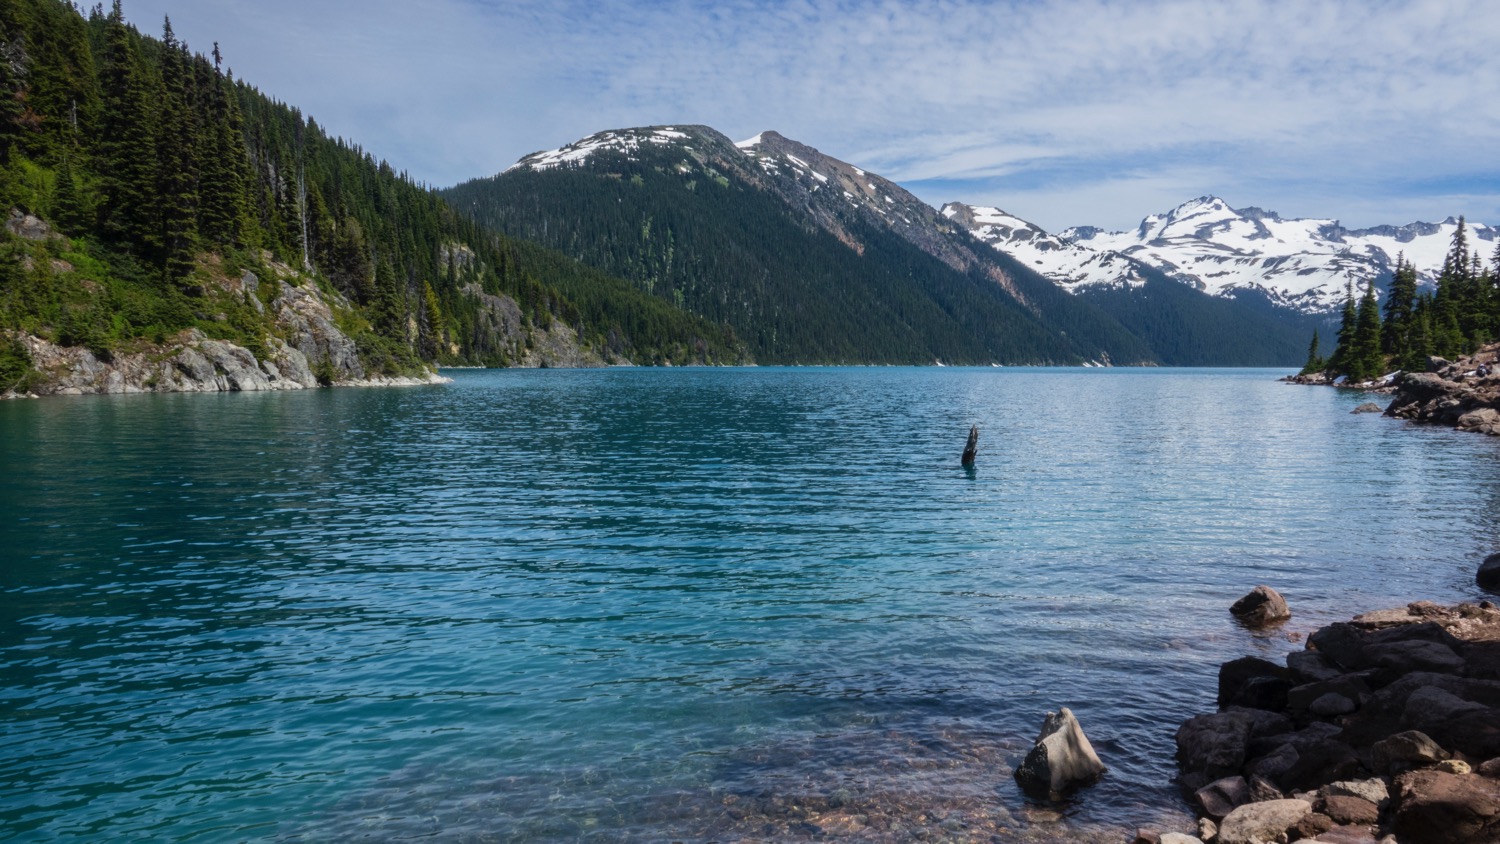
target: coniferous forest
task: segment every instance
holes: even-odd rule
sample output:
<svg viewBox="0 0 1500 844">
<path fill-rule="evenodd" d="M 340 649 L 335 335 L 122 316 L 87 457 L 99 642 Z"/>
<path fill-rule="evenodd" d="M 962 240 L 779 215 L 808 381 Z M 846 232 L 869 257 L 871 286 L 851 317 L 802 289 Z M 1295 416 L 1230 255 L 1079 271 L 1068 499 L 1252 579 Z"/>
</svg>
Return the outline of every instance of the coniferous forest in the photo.
<svg viewBox="0 0 1500 844">
<path fill-rule="evenodd" d="M 538 246 L 490 234 L 450 210 L 433 192 L 356 145 L 327 135 L 314 120 L 234 77 L 216 43 L 206 55 L 179 41 L 166 20 L 159 38 L 145 36 L 124 20 L 120 2 L 84 11 L 64 0 L 6 0 L 0 4 L 0 207 L 46 221 L 47 237 L 7 237 L 0 245 L 0 333 L 26 332 L 66 346 L 86 346 L 98 354 L 167 341 L 188 328 L 258 351 L 275 327 L 266 311 L 241 297 L 223 296 L 214 281 L 251 271 L 264 278 L 289 268 L 343 302 L 338 326 L 354 340 L 368 372 L 397 374 L 434 362 L 500 365 L 516 362 L 533 333 L 561 324 L 578 332 L 578 341 L 610 358 L 639 362 L 738 361 L 739 345 L 729 331 Z M 526 337 L 497 337 L 482 311 L 498 297 L 515 300 Z M 0 353 L 0 368 L 25 372 L 24 350 L 12 341 Z"/>
<path fill-rule="evenodd" d="M 1399 256 L 1382 306 L 1371 283 L 1357 298 L 1352 283 L 1347 290 L 1333 353 L 1325 358 L 1321 352 L 1321 337 L 1314 333 L 1302 374 L 1322 372 L 1354 382 L 1370 381 L 1394 370 L 1425 372 L 1430 356 L 1452 359 L 1471 353 L 1500 338 L 1500 245 L 1496 249 L 1490 268 L 1486 268 L 1479 250 L 1470 248 L 1463 217 L 1459 222 L 1433 291 L 1420 291 L 1416 266 Z"/>
</svg>

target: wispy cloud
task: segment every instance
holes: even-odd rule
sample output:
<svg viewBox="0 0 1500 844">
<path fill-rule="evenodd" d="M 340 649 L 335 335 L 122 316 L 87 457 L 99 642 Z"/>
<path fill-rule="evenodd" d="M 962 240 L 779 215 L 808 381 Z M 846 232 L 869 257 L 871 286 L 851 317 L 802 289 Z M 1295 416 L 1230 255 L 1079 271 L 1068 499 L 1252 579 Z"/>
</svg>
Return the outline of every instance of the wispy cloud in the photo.
<svg viewBox="0 0 1500 844">
<path fill-rule="evenodd" d="M 179 34 L 201 50 L 217 39 L 238 73 L 422 179 L 441 184 L 499 171 L 522 155 L 610 127 L 675 122 L 707 123 L 737 138 L 771 128 L 900 181 L 934 204 L 951 199 L 998 204 L 1052 229 L 1084 223 L 1120 228 L 1203 192 L 1292 214 L 1340 217 L 1353 226 L 1466 213 L 1499 222 L 1500 78 L 1500 16 L 1488 3 L 1459 0 L 1397 2 L 1232 0 L 1217 3 L 1092 0 L 999 3 L 956 0 L 773 0 L 769 2 L 465 0 L 322 2 L 282 0 L 127 0 L 127 14 L 150 32 L 168 12 Z"/>
</svg>

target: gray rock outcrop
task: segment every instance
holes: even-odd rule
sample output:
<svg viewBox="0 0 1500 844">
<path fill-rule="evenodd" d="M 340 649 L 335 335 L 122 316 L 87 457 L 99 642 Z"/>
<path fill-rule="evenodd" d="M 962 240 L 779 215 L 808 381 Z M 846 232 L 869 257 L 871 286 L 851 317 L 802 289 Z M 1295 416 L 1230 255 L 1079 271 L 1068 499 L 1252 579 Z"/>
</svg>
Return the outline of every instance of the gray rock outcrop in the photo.
<svg viewBox="0 0 1500 844">
<path fill-rule="evenodd" d="M 1024 790 L 1041 794 L 1059 794 L 1073 787 L 1091 782 L 1107 771 L 1096 754 L 1072 712 L 1066 707 L 1056 713 L 1048 712 L 1036 743 L 1015 772 L 1015 778 Z"/>
<path fill-rule="evenodd" d="M 1384 413 L 1389 416 L 1416 421 L 1452 426 L 1462 430 L 1500 436 L 1500 343 L 1480 348 L 1474 355 L 1451 362 L 1438 358 L 1431 359 L 1428 372 L 1405 373 L 1396 379 L 1394 399 Z"/>
</svg>

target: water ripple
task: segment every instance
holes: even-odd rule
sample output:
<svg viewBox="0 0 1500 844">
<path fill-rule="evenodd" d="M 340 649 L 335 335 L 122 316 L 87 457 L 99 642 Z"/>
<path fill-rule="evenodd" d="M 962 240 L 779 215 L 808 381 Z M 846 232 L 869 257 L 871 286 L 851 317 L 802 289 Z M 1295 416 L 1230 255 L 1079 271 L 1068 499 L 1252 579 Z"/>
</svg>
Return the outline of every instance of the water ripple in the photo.
<svg viewBox="0 0 1500 844">
<path fill-rule="evenodd" d="M 0 826 L 17 839 L 574 841 L 908 839 L 921 829 L 938 838 L 1112 841 L 1139 822 L 1184 820 L 1170 781 L 1174 723 L 1211 705 L 1218 662 L 1247 652 L 1278 659 L 1306 629 L 1349 613 L 1417 598 L 1473 598 L 1472 564 L 1500 543 L 1500 528 L 1476 516 L 1500 504 L 1500 450 L 1492 440 L 1347 413 L 1363 396 L 1277 385 L 1268 371 L 792 370 L 460 372 L 451 388 L 230 396 L 146 396 L 0 404 L 0 703 Z M 1102 782 L 1061 807 L 1028 802 L 1008 778 L 1048 708 L 1072 706 L 1112 770 Z M 1256 637 L 1231 624 L 1224 607 L 1258 581 L 1277 585 L 1298 613 L 1288 630 Z M 977 472 L 954 465 L 969 423 L 983 429 Z"/>
</svg>

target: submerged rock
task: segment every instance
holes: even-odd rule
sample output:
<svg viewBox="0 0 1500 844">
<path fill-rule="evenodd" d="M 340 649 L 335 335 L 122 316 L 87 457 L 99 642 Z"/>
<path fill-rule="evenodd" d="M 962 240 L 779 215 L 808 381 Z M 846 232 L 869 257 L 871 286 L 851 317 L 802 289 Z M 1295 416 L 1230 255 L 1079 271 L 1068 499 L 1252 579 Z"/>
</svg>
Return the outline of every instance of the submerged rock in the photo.
<svg viewBox="0 0 1500 844">
<path fill-rule="evenodd" d="M 1276 590 L 1264 585 L 1259 585 L 1231 606 L 1230 611 L 1242 623 L 1251 627 L 1262 627 L 1291 618 L 1291 613 L 1285 599 Z"/>
<path fill-rule="evenodd" d="M 1489 555 L 1481 564 L 1476 574 L 1476 583 L 1481 589 L 1500 594 L 1500 553 Z"/>
<path fill-rule="evenodd" d="M 1066 707 L 1055 713 L 1048 713 L 1035 745 L 1015 772 L 1015 778 L 1023 789 L 1036 793 L 1057 794 L 1075 786 L 1092 782 L 1107 770 L 1096 754 L 1072 712 Z"/>
</svg>

